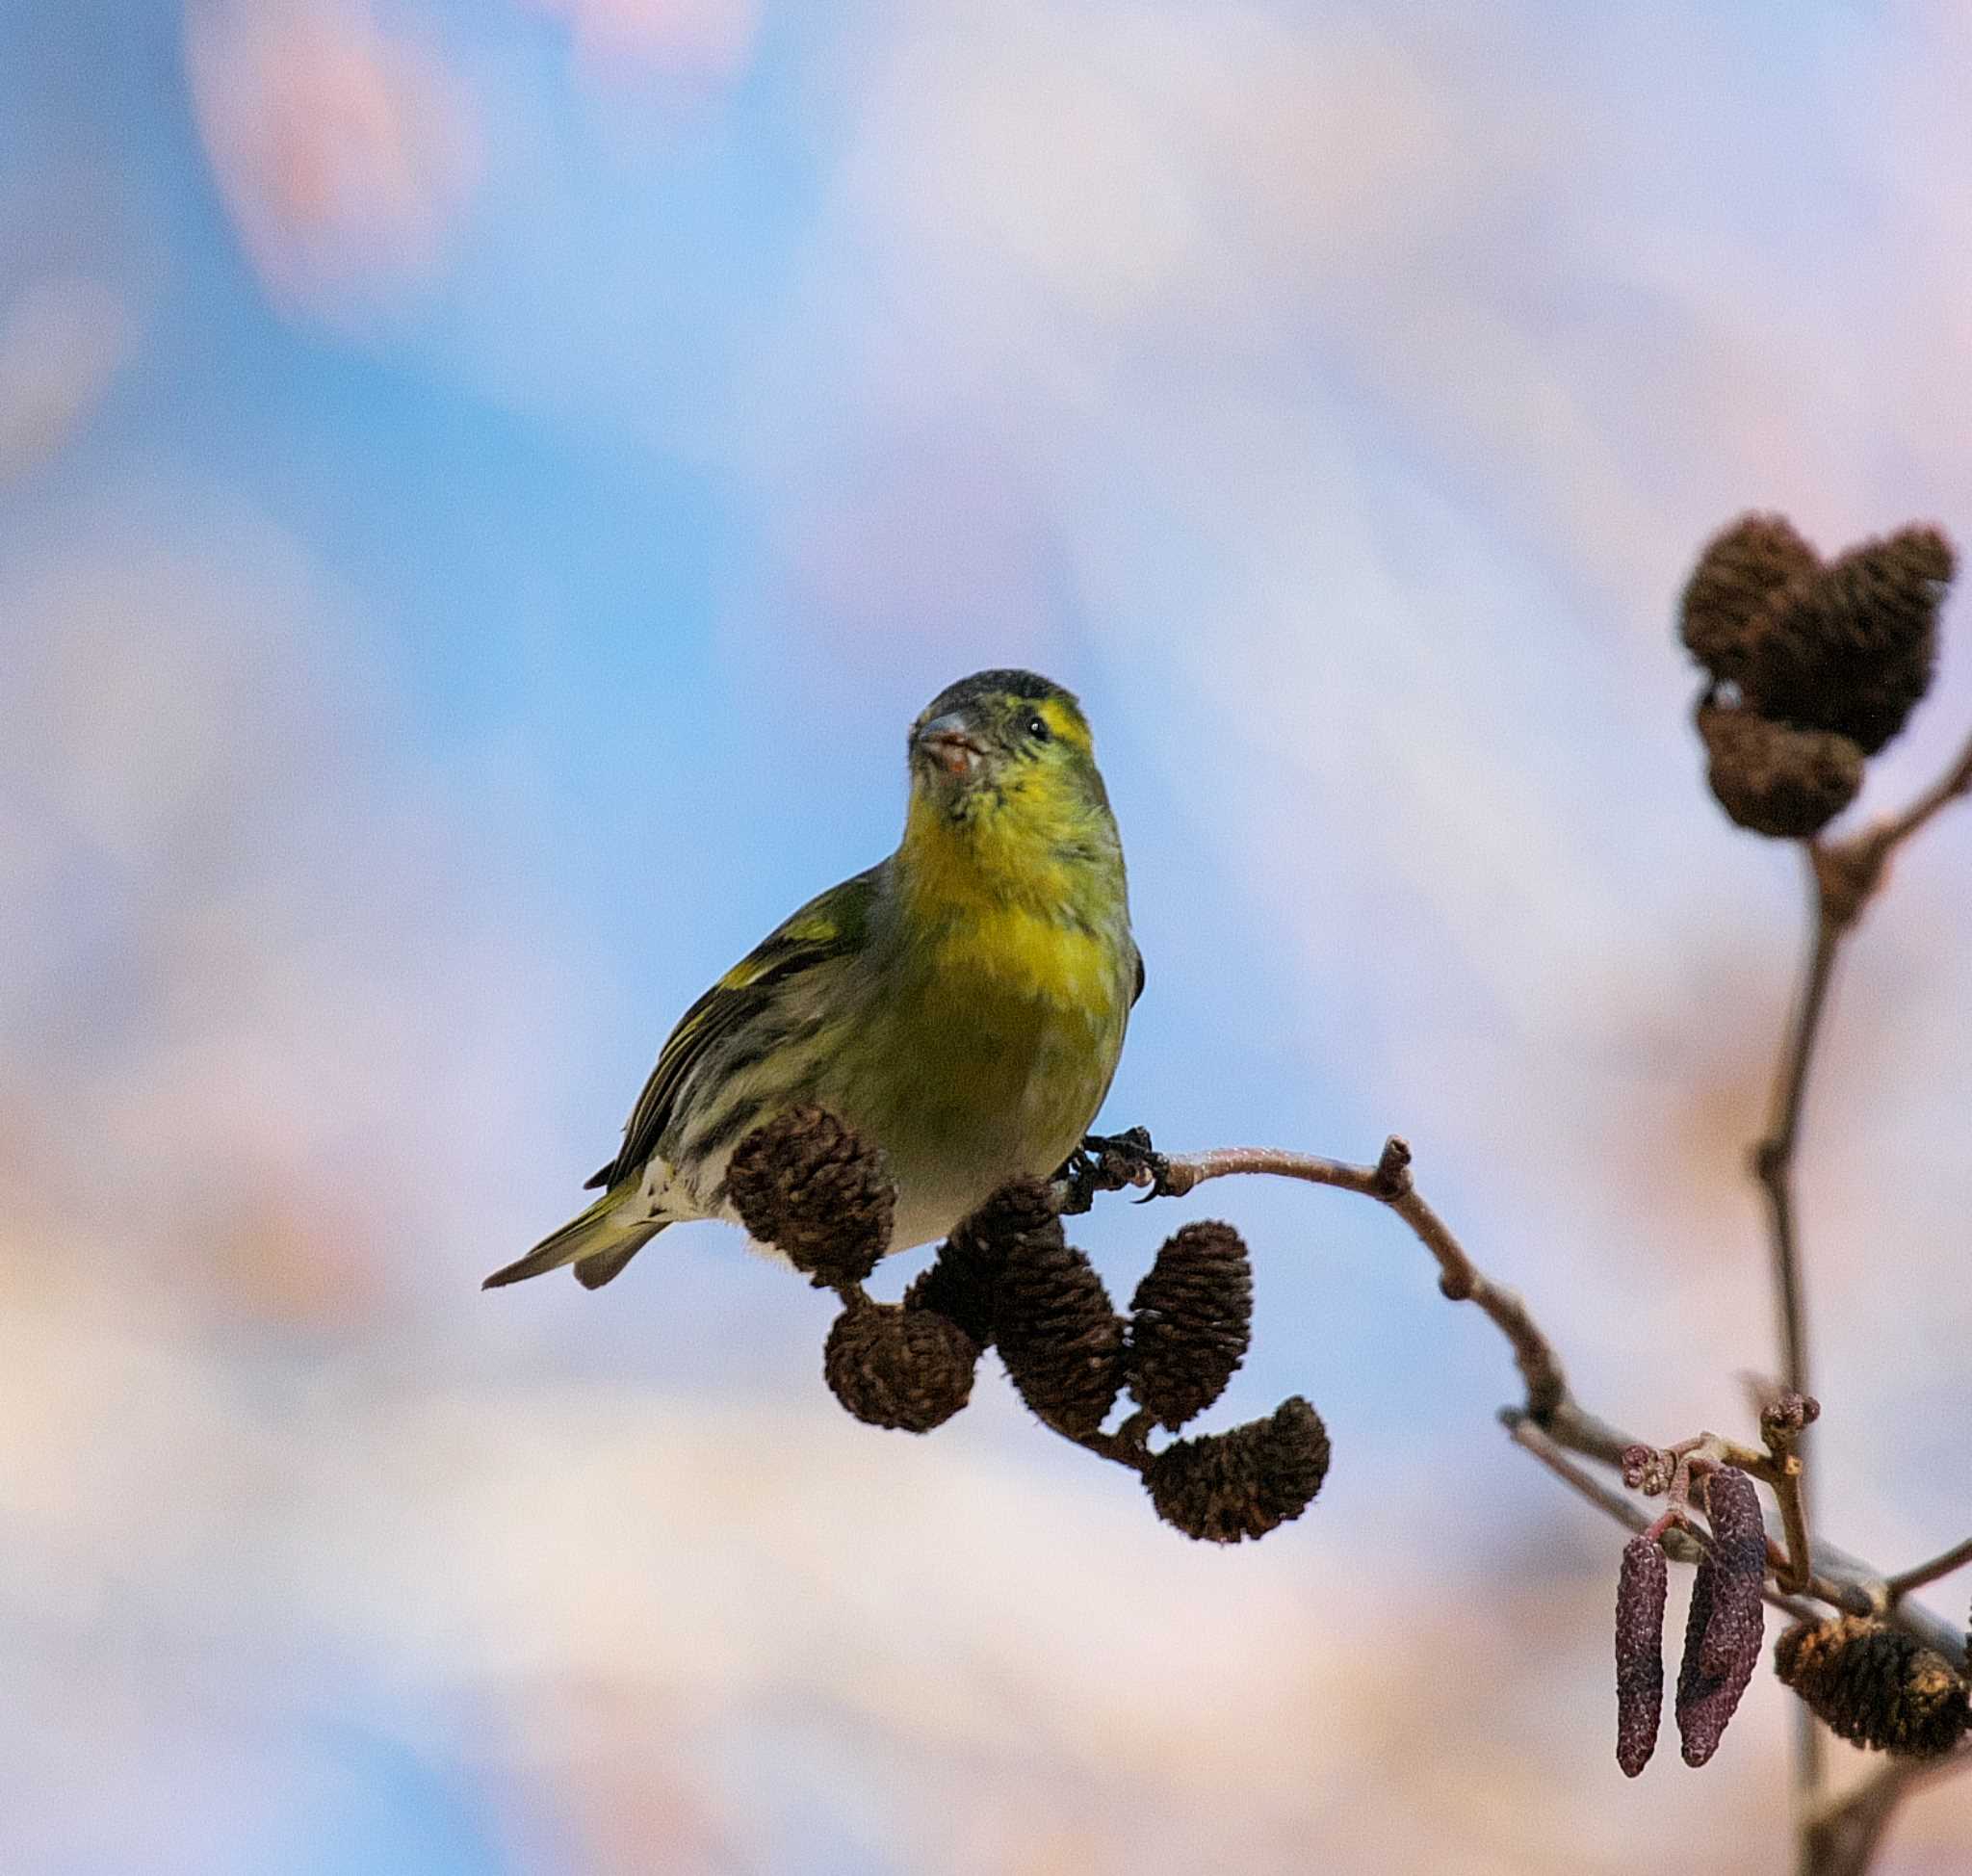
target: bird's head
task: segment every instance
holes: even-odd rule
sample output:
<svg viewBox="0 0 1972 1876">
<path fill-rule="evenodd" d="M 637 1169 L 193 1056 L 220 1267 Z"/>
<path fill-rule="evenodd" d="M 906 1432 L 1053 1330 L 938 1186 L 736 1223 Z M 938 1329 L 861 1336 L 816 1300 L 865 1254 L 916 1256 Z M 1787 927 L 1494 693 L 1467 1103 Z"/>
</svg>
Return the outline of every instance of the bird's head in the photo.
<svg viewBox="0 0 1972 1876">
<path fill-rule="evenodd" d="M 1051 821 L 1066 823 L 1108 808 L 1088 725 L 1075 696 L 1051 681 L 1025 670 L 1001 669 L 979 672 L 947 688 L 925 708 L 912 727 L 909 743 L 914 811 L 929 810 L 951 823 L 975 823 L 1008 817 L 1039 827 Z"/>
<path fill-rule="evenodd" d="M 1075 697 L 1059 686 L 1027 670 L 997 669 L 974 674 L 949 687 L 926 706 L 910 734 L 911 802 L 898 857 L 908 892 L 922 910 L 994 909 L 1016 903 L 1091 927 L 1127 921 L 1127 894 L 1120 839 L 1095 758 L 1090 728 Z"/>
</svg>

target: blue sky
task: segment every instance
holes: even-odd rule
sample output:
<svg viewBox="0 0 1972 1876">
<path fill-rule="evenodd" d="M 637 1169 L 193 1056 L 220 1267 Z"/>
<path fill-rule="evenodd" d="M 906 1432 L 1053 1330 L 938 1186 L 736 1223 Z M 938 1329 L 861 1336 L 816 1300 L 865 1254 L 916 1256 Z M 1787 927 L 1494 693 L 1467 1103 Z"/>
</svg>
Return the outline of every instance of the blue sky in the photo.
<svg viewBox="0 0 1972 1876">
<path fill-rule="evenodd" d="M 1828 548 L 1920 516 L 1965 526 L 1972 200 L 1959 185 L 1967 28 L 1944 7 L 1576 8 L 1258 4 L 1216 16 L 1139 0 L 791 9 L 769 0 L 285 0 L 264 6 L 13 3 L 0 21 L 0 644 L 13 664 L 0 742 L 0 1173 L 19 1222 L 0 1250 L 14 1293 L 0 1662 L 73 1699 L 64 1736 L 133 1768 L 82 1836 L 54 1757 L 13 1864 L 118 1868 L 159 1791 L 192 1788 L 234 1868 L 413 1864 L 436 1870 L 679 1867 L 1163 1867 L 1229 1807 L 1254 1821 L 1248 1866 L 1405 1867 L 1372 1815 L 1473 1831 L 1471 1868 L 1625 1868 L 1622 1827 L 1758 1818 L 1773 1797 L 1758 1744 L 1698 1791 L 1612 1793 L 1599 1744 L 1607 1537 L 1515 1459 L 1489 1420 L 1511 1372 L 1390 1219 L 1337 1196 L 1253 1186 L 1088 1221 L 1084 1236 L 1120 1292 L 1181 1216 L 1232 1214 L 1257 1246 L 1260 1333 L 1227 1419 L 1306 1391 L 1331 1419 L 1338 1466 L 1316 1515 L 1246 1557 L 1195 1557 L 984 1378 L 963 1424 L 906 1452 L 843 1422 L 817 1378 L 824 1305 L 713 1227 L 677 1233 L 608 1293 L 475 1287 L 572 1206 L 678 1011 L 788 909 L 895 840 L 904 724 L 967 669 L 1031 663 L 1083 694 L 1125 829 L 1149 981 L 1109 1112 L 1180 1147 L 1265 1138 L 1363 1158 L 1403 1130 L 1439 1205 L 1557 1329 L 1588 1398 L 1667 1438 L 1729 1420 L 1771 1334 L 1756 1213 L 1741 1174 L 1800 935 L 1792 858 L 1727 829 L 1703 794 L 1670 613 L 1698 543 L 1745 507 L 1782 507 Z M 1972 1480 L 1941 1428 L 1963 1386 L 1964 824 L 1945 823 L 1904 862 L 1844 980 L 1804 1172 L 1829 1398 L 1822 1461 L 1845 1543 L 1902 1555 L 1950 1542 Z M 1481 1655 L 1556 1735 L 1491 1743 L 1495 1811 L 1319 1719 L 1373 1693 L 1376 1647 L 1429 1661 L 1441 1599 L 1512 1609 Z M 1961 738 L 1972 682 L 1955 613 L 1937 694 L 1872 778 L 1868 805 L 1904 798 Z M 1201 1766 L 1155 1690 L 1190 1687 L 1231 1743 Z M 1421 1692 L 1406 1723 L 1469 1746 L 1485 1716 Z M 969 1810 L 965 1770 L 986 1754 L 997 1803 Z M 1551 1621 L 1552 1661 L 1509 1646 Z"/>
</svg>

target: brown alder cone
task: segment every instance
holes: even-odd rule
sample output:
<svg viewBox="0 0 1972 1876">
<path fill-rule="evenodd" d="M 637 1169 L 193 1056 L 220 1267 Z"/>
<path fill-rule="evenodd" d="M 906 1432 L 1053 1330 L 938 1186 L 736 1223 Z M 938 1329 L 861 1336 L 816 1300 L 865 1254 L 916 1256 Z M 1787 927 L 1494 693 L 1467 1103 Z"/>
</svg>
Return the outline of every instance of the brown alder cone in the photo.
<svg viewBox="0 0 1972 1876">
<path fill-rule="evenodd" d="M 726 1174 L 729 1193 L 743 1224 L 755 1238 L 774 1245 L 818 1288 L 842 1288 L 864 1281 L 889 1247 L 896 1192 L 880 1151 L 831 1113 L 814 1106 L 791 1108 L 745 1136 L 734 1151 Z"/>
<path fill-rule="evenodd" d="M 1202 1220 L 1183 1227 L 1165 1242 L 1132 1298 L 1129 1356 L 1129 1384 L 1134 1398 L 1163 1425 L 1176 1430 L 1216 1401 L 1244 1359 L 1250 1342 L 1253 1294 L 1247 1246 L 1230 1224 Z"/>
<path fill-rule="evenodd" d="M 1862 750 L 1855 742 L 1839 734 L 1796 729 L 1756 714 L 1753 710 L 1703 700 L 1695 718 L 1709 758 L 1707 780 L 1716 798 L 1736 824 L 1773 838 L 1803 839 L 1817 832 L 1854 800 L 1863 781 Z"/>
<path fill-rule="evenodd" d="M 1025 1402 L 1047 1423 L 1073 1438 L 1095 1432 L 1108 1414 L 1122 1384 L 1125 1326 L 1115 1313 L 1101 1279 L 1082 1252 L 1051 1236 L 1034 1233 L 1022 1236 L 1010 1248 L 994 1294 L 994 1327 L 1001 1360 Z"/>
<path fill-rule="evenodd" d="M 1703 548 L 1684 591 L 1680 607 L 1680 637 L 1697 661 L 1718 681 L 1747 688 L 1756 665 L 1764 617 L 1769 603 L 1795 582 L 1811 578 L 1821 568 L 1818 555 L 1782 515 L 1751 512 L 1725 528 Z"/>
<path fill-rule="evenodd" d="M 1945 1658 L 1890 1625 L 1872 1618 L 1846 1616 L 1822 1622 L 1797 1624 L 1779 1636 L 1775 1653 L 1777 1674 L 1839 1735 L 1858 1745 L 1909 1757 L 1936 1757 L 1954 1748 L 1972 1723 L 1967 1684 Z"/>
<path fill-rule="evenodd" d="M 1911 527 L 1852 549 L 1831 563 L 1791 584 L 1770 601 L 1757 622 L 1749 674 L 1740 681 L 1745 699 L 1762 715 L 1801 728 L 1840 733 L 1872 756 L 1896 736 L 1930 687 L 1935 664 L 1938 611 L 1956 566 L 1953 546 L 1935 527 Z"/>
<path fill-rule="evenodd" d="M 831 1391 L 851 1415 L 870 1425 L 925 1433 L 960 1412 L 968 1402 L 980 1348 L 960 1327 L 935 1313 L 860 1300 L 851 1303 L 833 1324 L 824 1348 L 824 1376 Z"/>
<path fill-rule="evenodd" d="M 1150 1462 L 1144 1479 L 1159 1517 L 1194 1538 L 1225 1544 L 1260 1536 L 1302 1514 L 1319 1491 L 1330 1463 L 1330 1444 L 1321 1419 L 1305 1399 L 1293 1395 L 1270 1417 L 1223 1433 L 1177 1441 Z"/>
<path fill-rule="evenodd" d="M 994 1342 L 997 1288 L 1008 1258 L 1028 1247 L 1060 1246 L 1065 1242 L 1051 1189 L 1046 1181 L 1017 1178 L 999 1188 L 955 1227 L 930 1265 L 914 1280 L 903 1296 L 906 1308 L 936 1310 L 957 1322 L 984 1347 Z"/>
</svg>

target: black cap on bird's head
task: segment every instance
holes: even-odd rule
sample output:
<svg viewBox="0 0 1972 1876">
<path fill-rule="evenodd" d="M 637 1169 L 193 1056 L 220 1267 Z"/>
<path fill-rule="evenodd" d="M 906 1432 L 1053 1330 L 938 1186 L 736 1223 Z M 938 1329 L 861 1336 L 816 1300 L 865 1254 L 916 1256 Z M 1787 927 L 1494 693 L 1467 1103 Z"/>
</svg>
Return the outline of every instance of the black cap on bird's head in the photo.
<svg viewBox="0 0 1972 1876">
<path fill-rule="evenodd" d="M 1094 770 L 1092 738 L 1076 697 L 1062 687 L 1029 670 L 993 669 L 975 673 L 948 687 L 924 709 L 911 729 L 909 750 L 914 779 L 938 795 L 957 799 L 984 786 L 1003 786 L 1022 765 L 1062 765 Z"/>
</svg>

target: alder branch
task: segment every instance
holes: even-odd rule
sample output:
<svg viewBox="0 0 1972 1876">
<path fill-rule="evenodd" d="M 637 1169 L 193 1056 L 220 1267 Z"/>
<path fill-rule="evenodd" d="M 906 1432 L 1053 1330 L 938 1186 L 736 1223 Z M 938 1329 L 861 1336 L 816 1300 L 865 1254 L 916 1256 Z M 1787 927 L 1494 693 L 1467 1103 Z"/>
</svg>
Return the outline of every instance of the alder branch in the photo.
<svg viewBox="0 0 1972 1876">
<path fill-rule="evenodd" d="M 1527 1415 L 1515 1409 L 1504 1409 L 1499 1416 L 1514 1441 L 1581 1497 L 1620 1524 L 1641 1534 L 1656 1522 L 1647 1509 L 1575 1464 L 1559 1445 Z M 1698 1564 L 1709 1547 L 1701 1534 L 1682 1524 L 1666 1529 L 1660 1540 L 1667 1553 L 1681 1563 Z M 1764 1601 L 1798 1620 L 1820 1620 L 1822 1611 L 1780 1587 L 1777 1581 L 1763 1591 Z M 1824 1602 L 1836 1602 L 1852 1594 L 1847 1589 L 1810 1576 L 1806 1589 Z"/>
<path fill-rule="evenodd" d="M 1926 825 L 1937 813 L 1956 800 L 1972 795 L 1972 739 L 1968 739 L 1956 760 L 1935 784 L 1920 795 L 1909 807 L 1858 837 L 1857 844 L 1871 847 L 1879 870 L 1896 848 Z"/>
<path fill-rule="evenodd" d="M 1811 1392 L 1793 1174 L 1809 1081 L 1841 946 L 1885 880 L 1889 857 L 1949 803 L 1972 793 L 1972 739 L 1944 774 L 1907 809 L 1839 843 L 1805 843 L 1813 918 L 1809 951 L 1776 1076 L 1767 1130 L 1751 1150 L 1751 1166 L 1768 1201 L 1783 1385 L 1803 1395 Z M 1801 1492 L 1795 1492 L 1794 1507 L 1804 1517 Z"/>
<path fill-rule="evenodd" d="M 1784 1386 L 1804 1396 L 1810 1390 L 1807 1334 L 1793 1185 L 1793 1168 L 1808 1081 L 1841 942 L 1882 874 L 1880 861 L 1860 871 L 1823 865 L 1812 842 L 1806 847 L 1813 899 L 1813 927 L 1808 959 L 1777 1075 L 1768 1132 L 1752 1150 L 1751 1164 L 1767 1199 L 1772 1271 Z M 1817 1804 L 1825 1781 L 1826 1758 L 1820 1727 L 1813 1713 L 1803 1704 L 1793 1715 L 1795 1812 L 1798 1866 L 1805 1876 L 1816 1868 L 1809 1847 L 1807 1822 Z M 1790 1542 L 1809 1549 L 1804 1491 L 1798 1477 L 1789 1483 Z M 1841 881 L 1854 897 L 1838 896 L 1830 881 Z"/>
<path fill-rule="evenodd" d="M 1885 1591 L 1891 1603 L 1895 1604 L 1908 1592 L 1952 1573 L 1972 1561 L 1972 1536 L 1945 1551 L 1890 1576 L 1885 1580 Z"/>
<path fill-rule="evenodd" d="M 1972 1762 L 1972 1745 L 1962 1745 L 1942 1759 L 1931 1761 L 1892 1759 L 1845 1793 L 1825 1801 L 1805 1817 L 1801 1831 L 1803 1864 L 1818 1876 L 1864 1876 L 1899 1803 L 1916 1790 L 1965 1770 Z"/>
<path fill-rule="evenodd" d="M 1800 1866 L 1815 1876 L 1865 1876 L 1898 1806 L 1915 1784 L 1914 1767 L 1903 1762 L 1892 1762 L 1876 1772 L 1841 1798 L 1817 1805 L 1803 1814 L 1798 1827 Z"/>
<path fill-rule="evenodd" d="M 1810 1393 L 1806 1336 L 1795 1216 L 1792 1172 L 1807 1085 L 1840 942 L 1850 924 L 1830 911 L 1834 901 L 1811 857 L 1810 868 L 1814 883 L 1815 927 L 1808 960 L 1777 1077 L 1772 1112 L 1767 1133 L 1752 1149 L 1752 1167 L 1768 1198 L 1783 1385 L 1803 1394 Z"/>
<path fill-rule="evenodd" d="M 1491 1282 L 1474 1264 L 1449 1228 L 1416 1189 L 1411 1172 L 1411 1149 L 1401 1137 L 1391 1135 L 1374 1165 L 1362 1165 L 1274 1149 L 1232 1148 L 1163 1160 L 1161 1191 L 1180 1196 L 1207 1180 L 1237 1173 L 1269 1173 L 1353 1191 L 1384 1203 L 1409 1225 L 1439 1264 L 1440 1291 L 1449 1299 L 1472 1301 L 1494 1322 L 1511 1345 L 1527 1391 L 1527 1411 L 1539 1420 L 1553 1414 L 1570 1398 L 1565 1374 L 1550 1342 L 1533 1322 L 1518 1295 Z"/>
<path fill-rule="evenodd" d="M 1893 1625 L 1964 1672 L 1965 1636 L 1908 1599 L 1908 1592 L 1972 1559 L 1972 1539 L 1892 1577 L 1815 1537 L 1809 1516 L 1804 1436 L 1815 1415 L 1794 1171 L 1817 1054 L 1843 944 L 1884 883 L 1892 854 L 1952 802 L 1972 794 L 1972 738 L 1935 783 L 1903 810 L 1844 839 L 1824 841 L 1818 832 L 1855 797 L 1864 754 L 1877 751 L 1930 684 L 1936 607 L 1955 567 L 1952 546 L 1935 528 L 1908 528 L 1825 565 L 1783 519 L 1751 515 L 1707 546 L 1680 602 L 1680 637 L 1709 676 L 1697 711 L 1712 792 L 1732 821 L 1755 833 L 1800 842 L 1808 867 L 1811 919 L 1805 961 L 1781 1043 L 1764 1130 L 1750 1158 L 1766 1201 L 1781 1382 L 1759 1410 L 1764 1453 L 1705 1432 L 1664 1448 L 1636 1440 L 1574 1400 L 1559 1354 L 1518 1293 L 1491 1280 L 1415 1186 L 1409 1145 L 1393 1134 L 1372 1165 L 1264 1148 L 1232 1148 L 1165 1159 L 1139 1130 L 1113 1141 L 1090 1140 L 1062 1188 L 1072 1210 L 1085 1210 L 1093 1191 L 1135 1185 L 1157 1194 L 1189 1192 L 1210 1178 L 1260 1172 L 1352 1191 L 1394 1210 L 1436 1261 L 1442 1293 L 1476 1305 L 1509 1342 L 1525 1398 L 1500 1415 L 1516 1442 L 1602 1513 L 1686 1561 L 1705 1560 L 1709 1539 L 1687 1513 L 1692 1476 L 1756 1476 L 1775 1496 L 1783 1541 L 1751 1545 L 1745 1522 L 1723 1533 L 1714 1575 L 1748 1588 L 1762 1560 L 1760 1594 L 1800 1620 L 1821 1621 L 1816 1605 Z M 1865 1868 L 1901 1795 L 1916 1779 L 1901 1764 L 1832 1804 L 1823 1798 L 1823 1732 L 1806 1700 L 1797 1711 L 1796 1845 L 1800 1876 L 1853 1876 Z M 1577 1460 L 1619 1469 L 1625 1483 L 1671 1498 L 1655 1516 Z M 1801 723 L 1803 671 L 1818 674 L 1809 732 Z M 1875 690 L 1858 690 L 1853 660 L 1867 646 Z M 1951 1755 L 1950 1767 L 1972 1763 L 1971 1750 Z"/>
<path fill-rule="evenodd" d="M 1751 1168 L 1766 1196 L 1782 1373 L 1785 1387 L 1804 1395 L 1810 1392 L 1808 1343 L 1793 1174 L 1807 1089 L 1839 953 L 1845 940 L 1884 882 L 1890 856 L 1946 805 L 1972 791 L 1972 740 L 1968 740 L 1954 765 L 1906 810 L 1840 843 L 1805 842 L 1812 904 L 1812 927 L 1808 956 L 1777 1072 L 1767 1132 L 1751 1150 Z M 1808 1835 L 1825 1773 L 1823 1739 L 1813 1715 L 1803 1707 L 1797 1716 L 1796 1757 L 1801 1869 L 1820 1869 Z M 1780 1503 L 1787 1520 L 1790 1556 L 1801 1559 L 1809 1550 L 1805 1495 L 1796 1465 Z"/>
<path fill-rule="evenodd" d="M 1524 1403 L 1501 1413 L 1514 1437 L 1593 1503 L 1634 1530 L 1646 1527 L 1651 1515 L 1572 1465 L 1563 1472 L 1552 1461 L 1570 1452 L 1615 1467 L 1626 1447 L 1646 1444 L 1575 1401 L 1554 1345 L 1516 1292 L 1486 1276 L 1449 1226 L 1414 1187 L 1408 1146 L 1393 1136 L 1375 1164 L 1362 1164 L 1276 1148 L 1235 1147 L 1178 1156 L 1150 1156 L 1121 1176 L 1157 1195 L 1183 1195 L 1210 1179 L 1244 1174 L 1271 1175 L 1341 1189 L 1377 1200 L 1401 1216 L 1440 1265 L 1440 1289 L 1449 1299 L 1474 1302 L 1507 1340 L 1527 1391 Z M 1966 1659 L 1965 1636 L 1920 1604 L 1892 1599 L 1882 1573 L 1836 1550 L 1815 1545 L 1805 1594 L 1830 1607 L 1858 1615 L 1881 1615 L 1962 1668 Z M 1777 1469 L 1768 1456 L 1734 1446 L 1731 1454 L 1771 1484 Z M 1793 1560 L 1778 1563 L 1770 1601 L 1801 1616 L 1817 1612 L 1777 1589 L 1777 1576 Z M 1542 1436 L 1539 1445 L 1522 1434 L 1529 1426 Z"/>
</svg>

